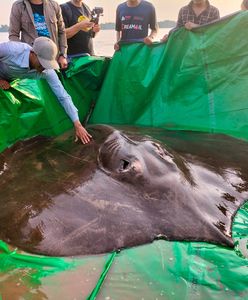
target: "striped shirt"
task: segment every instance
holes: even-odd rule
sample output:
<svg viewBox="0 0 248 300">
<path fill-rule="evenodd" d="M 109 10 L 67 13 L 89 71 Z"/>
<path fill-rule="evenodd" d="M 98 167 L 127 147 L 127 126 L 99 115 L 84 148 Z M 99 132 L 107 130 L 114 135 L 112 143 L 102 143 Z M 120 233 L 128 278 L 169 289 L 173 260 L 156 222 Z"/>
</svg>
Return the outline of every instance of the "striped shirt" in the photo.
<svg viewBox="0 0 248 300">
<path fill-rule="evenodd" d="M 201 14 L 197 16 L 194 11 L 193 8 L 193 1 L 191 1 L 188 5 L 181 8 L 179 12 L 177 24 L 177 28 L 179 27 L 183 27 L 187 22 L 191 22 L 195 24 L 201 25 L 206 24 L 219 19 L 220 17 L 219 10 L 215 7 L 211 5 L 210 4 L 208 0 L 207 3 L 207 7 Z"/>
</svg>

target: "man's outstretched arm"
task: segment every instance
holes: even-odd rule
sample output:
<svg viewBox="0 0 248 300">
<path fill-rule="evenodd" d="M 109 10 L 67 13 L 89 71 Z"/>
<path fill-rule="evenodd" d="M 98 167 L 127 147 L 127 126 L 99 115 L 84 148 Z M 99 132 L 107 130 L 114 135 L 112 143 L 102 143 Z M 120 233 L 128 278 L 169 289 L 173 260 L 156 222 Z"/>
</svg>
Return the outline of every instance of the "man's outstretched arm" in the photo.
<svg viewBox="0 0 248 300">
<path fill-rule="evenodd" d="M 79 119 L 78 115 L 78 111 L 74 104 L 73 104 L 72 100 L 70 96 L 66 91 L 60 81 L 55 71 L 53 70 L 47 70 L 42 72 L 42 77 L 46 79 L 49 85 L 56 96 L 58 100 L 63 107 L 65 111 L 70 118 L 74 125 L 75 130 L 76 140 L 78 139 L 82 141 L 83 145 L 89 143 L 92 137 L 82 125 Z"/>
</svg>

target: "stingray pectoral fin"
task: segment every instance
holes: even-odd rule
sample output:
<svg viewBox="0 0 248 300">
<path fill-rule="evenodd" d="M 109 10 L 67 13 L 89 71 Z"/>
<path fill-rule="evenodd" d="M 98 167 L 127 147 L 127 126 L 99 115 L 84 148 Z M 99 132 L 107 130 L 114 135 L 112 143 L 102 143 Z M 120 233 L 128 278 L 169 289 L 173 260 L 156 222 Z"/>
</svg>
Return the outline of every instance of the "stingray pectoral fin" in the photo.
<svg viewBox="0 0 248 300">
<path fill-rule="evenodd" d="M 233 248 L 234 246 L 234 242 L 231 236 L 231 235 L 228 234 L 217 225 L 216 224 L 213 226 L 216 226 L 217 230 L 215 234 L 214 233 L 212 242 L 211 239 L 210 242 L 217 244 L 221 244 L 221 245 Z M 228 231 L 231 232 L 231 229 Z"/>
<path fill-rule="evenodd" d="M 185 237 L 180 236 L 176 237 L 174 236 L 172 237 L 164 235 L 159 235 L 157 236 L 156 236 L 155 240 L 166 240 L 170 241 L 187 242 L 203 242 L 210 243 L 227 247 L 233 248 L 234 246 L 234 241 L 231 239 L 233 238 L 224 237 L 221 234 L 219 238 L 213 237 L 208 237 L 190 236 L 183 236 Z"/>
<path fill-rule="evenodd" d="M 156 239 L 161 239 L 171 241 L 176 241 L 199 242 L 206 242 L 224 246 L 232 248 L 234 247 L 234 242 L 231 236 L 227 233 L 231 231 L 229 226 L 225 224 L 218 221 L 212 222 L 208 219 L 204 219 L 202 215 L 200 216 L 192 216 L 191 220 L 185 219 L 181 222 L 182 218 L 177 220 L 175 225 L 175 218 L 170 219 L 168 223 L 164 224 L 165 225 L 163 229 L 160 228 L 160 233 L 156 235 Z"/>
</svg>

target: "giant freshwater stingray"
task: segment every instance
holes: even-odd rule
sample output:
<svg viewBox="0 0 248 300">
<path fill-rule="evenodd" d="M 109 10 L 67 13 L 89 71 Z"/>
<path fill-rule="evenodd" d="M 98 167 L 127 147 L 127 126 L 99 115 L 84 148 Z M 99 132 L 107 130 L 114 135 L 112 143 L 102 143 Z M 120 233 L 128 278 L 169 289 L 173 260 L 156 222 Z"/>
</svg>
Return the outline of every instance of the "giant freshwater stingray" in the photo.
<svg viewBox="0 0 248 300">
<path fill-rule="evenodd" d="M 248 199 L 248 143 L 227 136 L 188 132 L 179 132 L 148 128 L 123 127 L 123 130 L 103 125 L 95 125 L 88 128 L 94 139 L 89 145 L 74 143 L 72 133 L 67 133 L 55 139 L 38 137 L 19 143 L 0 154 L 0 239 L 28 252 L 53 256 L 64 256 L 98 254 L 149 243 L 158 238 L 163 238 L 170 241 L 205 241 L 230 247 L 234 245 L 231 228 L 233 219 L 238 209 Z"/>
</svg>

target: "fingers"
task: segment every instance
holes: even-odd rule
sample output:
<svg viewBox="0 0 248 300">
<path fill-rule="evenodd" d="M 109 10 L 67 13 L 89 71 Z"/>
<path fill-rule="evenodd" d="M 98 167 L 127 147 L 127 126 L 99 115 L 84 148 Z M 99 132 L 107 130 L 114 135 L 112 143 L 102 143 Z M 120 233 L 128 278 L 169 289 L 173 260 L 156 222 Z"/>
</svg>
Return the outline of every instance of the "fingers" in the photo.
<svg viewBox="0 0 248 300">
<path fill-rule="evenodd" d="M 80 24 L 82 30 L 89 30 L 93 28 L 94 24 L 93 22 L 85 21 L 81 21 Z"/>
<path fill-rule="evenodd" d="M 84 135 L 78 136 L 76 133 L 74 141 L 75 142 L 81 141 L 81 143 L 86 144 L 87 144 L 91 141 L 91 137 L 87 135 Z"/>
<path fill-rule="evenodd" d="M 119 43 L 115 43 L 114 48 L 115 51 L 121 50 L 120 49 Z"/>
<path fill-rule="evenodd" d="M 190 30 L 191 28 L 191 22 L 186 22 L 184 26 L 187 30 Z"/>
<path fill-rule="evenodd" d="M 99 32 L 101 28 L 99 24 L 94 24 L 93 29 L 94 32 L 97 33 Z"/>
<path fill-rule="evenodd" d="M 160 41 L 161 43 L 162 41 L 162 43 L 167 41 L 168 37 L 168 34 L 166 34 Z"/>
<path fill-rule="evenodd" d="M 85 134 L 78 136 L 77 135 L 78 140 L 79 138 L 83 144 L 87 144 L 91 141 L 92 137 L 91 135 L 86 132 Z"/>
<path fill-rule="evenodd" d="M 147 45 L 151 45 L 153 42 L 152 38 L 148 37 L 145 37 L 144 39 L 144 43 Z"/>
<path fill-rule="evenodd" d="M 187 30 L 191 30 L 192 28 L 190 24 L 185 24 L 185 27 Z"/>
<path fill-rule="evenodd" d="M 86 144 L 90 142 L 92 138 L 92 136 L 87 133 L 85 133 L 83 137 L 81 139 L 84 145 L 85 144 Z"/>
<path fill-rule="evenodd" d="M 59 66 L 60 64 L 61 69 L 65 69 L 69 66 L 68 65 L 67 59 L 62 56 L 60 56 L 58 60 Z"/>
<path fill-rule="evenodd" d="M 61 63 L 60 65 L 62 70 L 63 69 L 67 69 L 68 65 L 68 63 L 66 62 L 65 63 Z"/>
<path fill-rule="evenodd" d="M 84 20 L 79 23 L 82 25 L 86 25 L 84 26 L 91 27 L 89 26 L 93 27 L 94 26 L 94 22 L 86 21 Z"/>
<path fill-rule="evenodd" d="M 184 25 L 187 30 L 192 30 L 192 29 L 197 27 L 200 26 L 192 22 L 186 22 L 188 23 L 184 23 L 186 24 Z"/>
<path fill-rule="evenodd" d="M 80 141 L 84 144 L 86 144 L 90 142 L 92 138 L 92 137 L 87 131 L 81 124 L 82 123 L 76 122 L 75 127 L 75 137 L 76 135 L 75 141 L 81 140 Z"/>
</svg>

